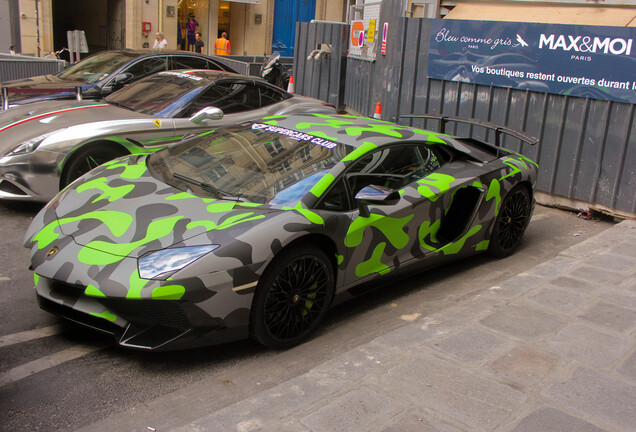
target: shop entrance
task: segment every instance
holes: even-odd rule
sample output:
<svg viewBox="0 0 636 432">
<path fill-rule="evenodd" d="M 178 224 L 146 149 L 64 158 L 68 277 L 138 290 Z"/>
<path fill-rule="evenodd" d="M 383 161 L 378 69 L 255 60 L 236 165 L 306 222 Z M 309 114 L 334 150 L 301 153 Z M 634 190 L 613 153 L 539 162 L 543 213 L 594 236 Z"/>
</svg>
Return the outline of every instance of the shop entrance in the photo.
<svg viewBox="0 0 636 432">
<path fill-rule="evenodd" d="M 178 15 L 177 44 L 177 48 L 183 50 L 194 51 L 194 45 L 196 40 L 195 33 L 201 32 L 205 40 L 207 36 L 207 31 L 209 8 L 209 0 L 183 0 L 178 3 L 178 7 L 177 11 Z M 213 41 L 205 41 L 206 46 L 213 43 Z M 219 4 L 228 3 L 227 1 L 220 1 Z M 228 16 L 229 14 L 229 5 L 228 7 Z"/>
<path fill-rule="evenodd" d="M 88 2 L 77 2 L 73 0 L 52 0 L 53 22 L 53 46 L 56 51 L 68 46 L 67 31 L 72 30 L 84 30 L 89 50 L 89 54 L 82 54 L 82 57 L 107 49 L 122 49 L 124 45 L 125 11 L 125 0 L 95 0 Z M 62 53 L 60 56 L 68 60 L 68 53 Z"/>
</svg>

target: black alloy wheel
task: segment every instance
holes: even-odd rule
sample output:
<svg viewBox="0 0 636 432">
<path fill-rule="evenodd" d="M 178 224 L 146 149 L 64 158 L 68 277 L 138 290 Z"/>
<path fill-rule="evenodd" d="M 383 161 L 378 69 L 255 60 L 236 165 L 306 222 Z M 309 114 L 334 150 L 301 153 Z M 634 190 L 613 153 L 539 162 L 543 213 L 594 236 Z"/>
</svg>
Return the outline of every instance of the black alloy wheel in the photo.
<svg viewBox="0 0 636 432">
<path fill-rule="evenodd" d="M 527 189 L 523 186 L 518 185 L 512 189 L 504 199 L 497 217 L 489 245 L 488 252 L 492 255 L 498 257 L 505 257 L 511 255 L 518 246 L 529 223 L 531 210 L 531 198 Z"/>
<path fill-rule="evenodd" d="M 278 349 L 292 347 L 305 339 L 319 326 L 331 302 L 334 288 L 333 267 L 326 254 L 321 250 L 311 245 L 303 245 L 284 251 L 274 260 L 261 279 L 256 291 L 251 313 L 251 336 L 269 348 Z"/>
</svg>

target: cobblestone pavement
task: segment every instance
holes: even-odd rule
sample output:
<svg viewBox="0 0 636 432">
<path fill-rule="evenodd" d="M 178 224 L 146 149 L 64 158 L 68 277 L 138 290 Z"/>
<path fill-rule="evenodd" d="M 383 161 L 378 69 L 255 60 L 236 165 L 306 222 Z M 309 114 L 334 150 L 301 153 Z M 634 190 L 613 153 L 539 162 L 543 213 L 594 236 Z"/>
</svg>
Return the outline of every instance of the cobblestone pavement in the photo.
<svg viewBox="0 0 636 432">
<path fill-rule="evenodd" d="M 412 431 L 456 432 L 461 431 L 558 431 L 563 432 L 634 431 L 636 421 L 636 221 L 625 221 L 562 252 L 555 258 L 462 300 L 451 308 L 430 314 L 414 314 L 412 322 L 321 364 L 305 373 L 262 391 L 258 390 L 258 382 L 250 396 L 172 430 L 181 431 L 367 431 L 371 432 Z"/>
</svg>

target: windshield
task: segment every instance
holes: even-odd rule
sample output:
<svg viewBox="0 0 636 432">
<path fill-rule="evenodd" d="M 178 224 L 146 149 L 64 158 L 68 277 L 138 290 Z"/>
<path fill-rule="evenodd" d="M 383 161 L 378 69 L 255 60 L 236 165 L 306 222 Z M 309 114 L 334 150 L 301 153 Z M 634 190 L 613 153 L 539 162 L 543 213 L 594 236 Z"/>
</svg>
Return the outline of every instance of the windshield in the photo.
<svg viewBox="0 0 636 432">
<path fill-rule="evenodd" d="M 138 56 L 129 53 L 113 52 L 102 52 L 87 58 L 71 66 L 67 69 L 61 72 L 58 76 L 64 79 L 81 81 L 88 84 L 94 83 L 105 78 L 120 67 Z"/>
<path fill-rule="evenodd" d="M 244 201 L 281 206 L 294 206 L 336 164 L 352 151 L 352 147 L 290 130 L 258 123 L 252 123 L 228 128 L 187 140 L 150 155 L 148 164 L 150 172 L 156 177 L 179 189 L 205 197 L 231 196 Z"/>
<path fill-rule="evenodd" d="M 185 73 L 168 71 L 152 75 L 128 86 L 116 92 L 105 98 L 106 102 L 141 113 L 161 117 L 171 117 L 182 109 L 211 82 L 198 76 Z"/>
</svg>

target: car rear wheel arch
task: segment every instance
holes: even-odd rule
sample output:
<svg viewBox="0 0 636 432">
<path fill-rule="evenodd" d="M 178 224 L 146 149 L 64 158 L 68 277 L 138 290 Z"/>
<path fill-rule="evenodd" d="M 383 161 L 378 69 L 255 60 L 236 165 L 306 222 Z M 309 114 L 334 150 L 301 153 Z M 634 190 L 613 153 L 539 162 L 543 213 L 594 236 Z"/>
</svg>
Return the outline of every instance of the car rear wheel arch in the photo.
<svg viewBox="0 0 636 432">
<path fill-rule="evenodd" d="M 116 142 L 104 140 L 90 142 L 75 149 L 68 157 L 63 166 L 60 176 L 60 190 L 79 177 L 77 174 L 79 166 L 81 160 L 88 157 L 92 154 L 99 154 L 101 159 L 108 159 L 108 155 L 111 156 L 109 160 L 126 155 L 131 153 L 125 147 Z M 108 161 L 102 160 L 100 164 Z"/>
</svg>

